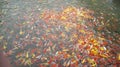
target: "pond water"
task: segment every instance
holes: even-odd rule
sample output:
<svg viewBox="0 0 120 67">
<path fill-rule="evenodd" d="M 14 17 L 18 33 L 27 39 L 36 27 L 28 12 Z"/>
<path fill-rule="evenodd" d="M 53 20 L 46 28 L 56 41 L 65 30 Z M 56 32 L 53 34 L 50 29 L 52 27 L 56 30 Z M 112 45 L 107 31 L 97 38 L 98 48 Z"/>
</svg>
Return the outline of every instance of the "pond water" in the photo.
<svg viewBox="0 0 120 67">
<path fill-rule="evenodd" d="M 15 67 L 64 67 L 68 66 L 73 67 L 79 67 L 88 66 L 99 67 L 102 63 L 103 65 L 104 66 L 115 66 L 113 65 L 119 66 L 120 60 L 120 50 L 119 52 L 120 46 L 120 0 L 1 0 L 0 3 L 0 52 L 1 50 L 12 60 L 11 63 Z M 104 61 L 103 63 L 100 61 Z"/>
</svg>

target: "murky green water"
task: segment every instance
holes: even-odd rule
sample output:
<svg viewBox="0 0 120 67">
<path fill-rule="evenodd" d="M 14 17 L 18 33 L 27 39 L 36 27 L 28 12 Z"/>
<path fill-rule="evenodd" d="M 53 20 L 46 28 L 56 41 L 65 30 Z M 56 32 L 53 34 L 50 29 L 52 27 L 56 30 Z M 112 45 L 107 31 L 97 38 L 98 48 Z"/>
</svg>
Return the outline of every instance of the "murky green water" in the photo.
<svg viewBox="0 0 120 67">
<path fill-rule="evenodd" d="M 102 16 L 106 22 L 109 21 L 111 26 L 110 28 L 106 28 L 111 32 L 113 32 L 109 34 L 112 35 L 110 36 L 114 35 L 114 33 L 118 33 L 116 34 L 120 35 L 120 3 L 119 5 L 120 1 L 118 0 L 1 0 L 0 3 L 0 36 L 4 36 L 6 37 L 5 41 L 0 40 L 0 45 L 5 43 L 2 43 L 6 41 L 9 43 L 8 49 L 9 48 L 8 50 L 14 47 L 10 46 L 14 43 L 12 43 L 13 41 L 11 40 L 15 40 L 15 36 L 18 35 L 18 33 L 20 29 L 20 28 L 14 26 L 14 24 L 21 23 L 23 23 L 27 21 L 31 21 L 38 22 L 35 20 L 39 20 L 40 18 L 39 16 L 42 11 L 49 10 L 54 10 L 59 12 L 65 8 L 65 7 L 70 6 L 74 6 L 78 8 L 83 7 L 94 11 L 95 15 L 93 15 L 97 18 L 101 17 L 101 15 L 105 15 L 106 16 Z M 9 33 L 5 31 L 9 31 L 13 29 L 14 30 L 14 34 L 17 34 L 15 35 L 13 35 L 9 36 Z M 112 25 L 115 26 L 117 27 L 112 29 Z M 115 17 L 115 21 L 113 21 L 110 19 L 114 19 Z M 114 36 L 116 39 L 119 38 Z M 25 36 L 21 36 L 21 38 L 23 37 Z M 19 39 L 20 41 L 21 43 L 21 39 Z M 22 28 L 25 29 L 26 31 L 26 28 Z M 24 34 L 27 35 L 27 33 Z M 32 35 L 30 36 L 35 36 L 33 35 Z M 118 43 L 117 43 L 118 45 L 120 44 Z"/>
<path fill-rule="evenodd" d="M 36 0 L 32 1 L 32 0 L 30 1 L 26 0 L 22 1 L 24 0 L 1 0 L 0 3 L 0 14 L 4 17 L 1 17 L 1 21 L 8 21 L 12 19 L 13 20 L 9 22 L 15 22 L 17 21 L 17 17 L 20 17 L 21 19 L 25 19 L 20 16 L 23 16 L 24 14 L 29 15 L 32 11 L 36 12 L 36 14 L 46 9 L 52 9 L 60 11 L 62 7 L 68 6 L 85 7 L 89 9 L 91 9 L 95 11 L 99 14 L 99 13 L 103 13 L 112 14 L 110 15 L 115 14 L 115 15 L 118 19 L 120 16 L 120 7 L 119 3 L 120 1 L 118 0 L 73 0 L 75 1 L 69 0 L 60 0 L 62 1 L 56 0 Z"/>
</svg>

